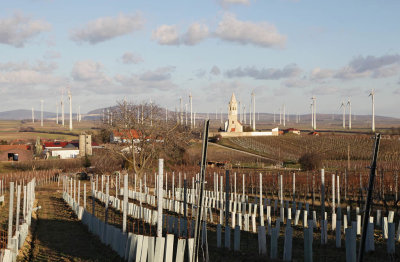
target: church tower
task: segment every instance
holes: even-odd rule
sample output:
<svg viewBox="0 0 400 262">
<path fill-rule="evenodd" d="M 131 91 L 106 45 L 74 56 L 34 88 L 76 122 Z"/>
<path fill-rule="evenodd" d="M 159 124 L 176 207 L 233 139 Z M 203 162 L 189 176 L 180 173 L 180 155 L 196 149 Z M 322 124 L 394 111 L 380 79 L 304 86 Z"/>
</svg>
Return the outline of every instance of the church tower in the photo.
<svg viewBox="0 0 400 262">
<path fill-rule="evenodd" d="M 243 128 L 242 124 L 238 121 L 237 116 L 238 109 L 237 106 L 238 104 L 235 96 L 233 92 L 232 95 L 231 99 L 229 103 L 228 123 L 227 133 L 228 132 L 243 132 Z"/>
</svg>

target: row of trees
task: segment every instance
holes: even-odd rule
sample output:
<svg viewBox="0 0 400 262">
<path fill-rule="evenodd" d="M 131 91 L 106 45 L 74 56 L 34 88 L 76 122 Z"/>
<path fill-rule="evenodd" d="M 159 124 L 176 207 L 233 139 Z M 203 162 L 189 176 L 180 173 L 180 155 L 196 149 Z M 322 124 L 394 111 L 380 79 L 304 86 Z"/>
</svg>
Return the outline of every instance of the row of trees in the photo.
<svg viewBox="0 0 400 262">
<path fill-rule="evenodd" d="M 103 136 L 112 133 L 124 140 L 120 143 L 110 143 L 105 145 L 109 153 L 122 159 L 124 168 L 133 171 L 140 177 L 154 164 L 155 160 L 159 158 L 164 158 L 168 163 L 180 164 L 184 152 L 193 136 L 192 130 L 176 121 L 176 114 L 171 114 L 168 118 L 164 109 L 153 103 L 134 104 L 129 102 L 124 101 L 119 103 L 111 110 L 112 120 L 104 122 L 102 128 Z"/>
</svg>

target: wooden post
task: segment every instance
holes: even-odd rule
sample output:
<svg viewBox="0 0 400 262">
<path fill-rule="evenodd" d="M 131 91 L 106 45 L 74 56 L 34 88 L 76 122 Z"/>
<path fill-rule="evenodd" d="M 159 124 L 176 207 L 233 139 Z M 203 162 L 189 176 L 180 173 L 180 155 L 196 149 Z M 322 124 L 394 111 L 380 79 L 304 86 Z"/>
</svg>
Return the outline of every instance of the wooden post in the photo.
<svg viewBox="0 0 400 262">
<path fill-rule="evenodd" d="M 158 194 L 157 198 L 158 202 L 157 213 L 157 237 L 162 237 L 162 221 L 163 201 L 163 165 L 164 163 L 163 159 L 159 159 L 159 168 L 158 173 L 159 171 L 158 180 L 158 191 L 157 189 Z"/>
<path fill-rule="evenodd" d="M 127 216 L 128 202 L 128 174 L 125 174 L 124 177 L 124 185 L 123 208 L 123 227 L 122 229 L 123 233 L 126 233 Z"/>
<path fill-rule="evenodd" d="M 9 212 L 8 229 L 8 239 L 7 244 L 8 242 L 8 248 L 10 248 L 11 241 L 12 235 L 13 216 L 13 210 L 14 202 L 13 204 L 14 196 L 14 182 L 10 182 L 10 186 L 9 190 L 10 194 L 9 197 L 10 198 L 9 205 Z"/>
</svg>

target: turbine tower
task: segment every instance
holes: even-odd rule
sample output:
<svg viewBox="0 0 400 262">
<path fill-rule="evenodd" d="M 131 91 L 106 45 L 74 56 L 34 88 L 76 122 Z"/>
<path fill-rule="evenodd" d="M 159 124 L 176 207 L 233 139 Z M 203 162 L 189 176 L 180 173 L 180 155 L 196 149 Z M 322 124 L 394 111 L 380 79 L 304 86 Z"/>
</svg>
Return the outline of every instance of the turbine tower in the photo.
<svg viewBox="0 0 400 262">
<path fill-rule="evenodd" d="M 43 102 L 45 101 L 41 100 L 40 99 L 41 105 L 41 127 L 43 127 Z"/>
<path fill-rule="evenodd" d="M 312 127 L 313 129 L 314 121 L 314 110 L 313 103 L 310 104 L 311 112 L 311 121 Z"/>
<path fill-rule="evenodd" d="M 285 128 L 286 124 L 286 111 L 285 104 L 283 104 L 283 125 Z"/>
<path fill-rule="evenodd" d="M 180 102 L 180 124 L 183 125 L 183 108 L 182 101 L 182 97 L 179 98 Z"/>
<path fill-rule="evenodd" d="M 276 120 L 275 115 L 275 111 L 274 109 L 273 116 L 273 121 L 275 124 Z"/>
<path fill-rule="evenodd" d="M 32 106 L 32 123 L 34 123 L 34 108 Z"/>
<path fill-rule="evenodd" d="M 347 105 L 349 108 L 349 117 L 348 115 L 349 121 L 349 128 L 351 131 L 352 125 L 352 120 L 351 111 L 352 113 L 351 108 L 351 101 L 349 97 L 347 104 Z"/>
<path fill-rule="evenodd" d="M 185 126 L 187 126 L 188 122 L 188 116 L 187 111 L 188 105 L 189 104 L 185 103 Z"/>
<path fill-rule="evenodd" d="M 69 106 L 69 110 L 70 114 L 69 119 L 69 129 L 71 132 L 73 128 L 72 123 L 72 97 L 71 92 L 72 91 L 68 90 Z"/>
<path fill-rule="evenodd" d="M 62 116 L 61 114 L 62 122 L 62 126 L 64 126 L 65 122 L 65 117 L 64 106 L 63 97 L 64 93 L 64 89 L 62 89 L 61 92 L 61 112 Z"/>
<path fill-rule="evenodd" d="M 242 122 L 242 116 L 241 107 L 241 103 L 242 102 L 238 101 L 238 116 L 239 122 Z"/>
<path fill-rule="evenodd" d="M 316 97 L 314 96 L 311 98 L 313 102 L 312 104 L 313 106 L 313 129 L 316 130 L 316 115 L 317 117 L 316 110 Z"/>
<path fill-rule="evenodd" d="M 346 108 L 345 104 L 343 101 L 340 108 L 343 108 L 343 115 L 342 119 L 343 123 L 343 129 L 345 129 L 345 117 L 346 111 L 345 113 Z"/>
<path fill-rule="evenodd" d="M 375 104 L 374 97 L 375 93 L 374 89 L 372 89 L 369 95 L 370 97 L 371 95 L 372 101 L 372 132 L 375 132 L 375 109 L 374 102 Z"/>
<path fill-rule="evenodd" d="M 150 99 L 150 126 L 152 126 L 152 119 L 153 115 L 152 110 L 153 107 L 151 97 Z"/>
<path fill-rule="evenodd" d="M 246 105 L 243 105 L 243 117 L 244 123 L 245 125 L 247 121 L 246 112 Z"/>
<path fill-rule="evenodd" d="M 189 96 L 190 108 L 190 123 L 192 129 L 193 127 L 193 117 L 192 102 L 192 96 L 190 92 Z"/>
<path fill-rule="evenodd" d="M 252 120 L 252 128 L 254 132 L 256 130 L 255 117 L 255 95 L 254 90 L 251 95 L 252 95 L 252 104 L 253 108 L 252 111 L 253 115 Z"/>
</svg>

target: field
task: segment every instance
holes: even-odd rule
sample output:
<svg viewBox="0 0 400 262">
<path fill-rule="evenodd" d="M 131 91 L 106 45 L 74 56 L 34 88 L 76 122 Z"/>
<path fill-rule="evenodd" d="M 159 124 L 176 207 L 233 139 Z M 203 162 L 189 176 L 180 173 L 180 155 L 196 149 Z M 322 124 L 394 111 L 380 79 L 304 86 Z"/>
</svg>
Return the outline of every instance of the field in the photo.
<svg viewBox="0 0 400 262">
<path fill-rule="evenodd" d="M 292 161 L 297 161 L 302 155 L 308 152 L 319 154 L 324 161 L 324 165 L 332 167 L 335 162 L 338 169 L 343 169 L 341 168 L 346 167 L 350 159 L 350 169 L 354 169 L 362 163 L 370 161 L 374 142 L 373 137 L 368 135 L 348 135 L 324 134 L 319 136 L 301 135 L 286 135 L 275 137 L 258 137 L 236 138 L 224 138 L 220 143 L 226 146 L 257 154 L 263 156 L 274 159 L 278 162 Z M 398 170 L 400 169 L 400 140 L 399 136 L 392 137 L 388 136 L 381 140 L 379 155 L 379 166 L 383 168 L 388 168 Z"/>
<path fill-rule="evenodd" d="M 12 141 L 15 140 L 34 140 L 38 137 L 51 140 L 55 139 L 60 140 L 72 140 L 77 139 L 77 137 L 80 133 L 85 131 L 90 130 L 98 124 L 93 121 L 83 121 L 79 123 L 75 122 L 73 123 L 74 127 L 73 131 L 69 131 L 68 127 L 68 123 L 66 122 L 64 128 L 60 125 L 56 125 L 56 123 L 52 121 L 44 121 L 44 127 L 40 127 L 40 122 L 33 123 L 29 122 L 13 120 L 0 120 L 0 140 Z"/>
</svg>

